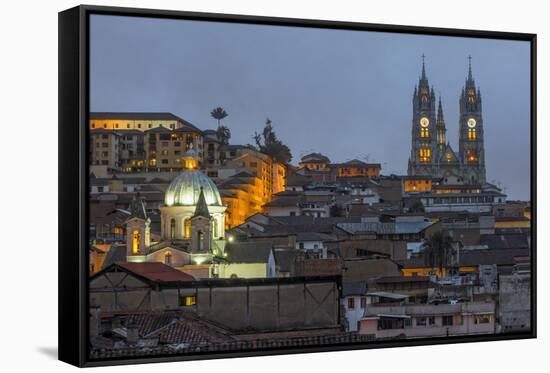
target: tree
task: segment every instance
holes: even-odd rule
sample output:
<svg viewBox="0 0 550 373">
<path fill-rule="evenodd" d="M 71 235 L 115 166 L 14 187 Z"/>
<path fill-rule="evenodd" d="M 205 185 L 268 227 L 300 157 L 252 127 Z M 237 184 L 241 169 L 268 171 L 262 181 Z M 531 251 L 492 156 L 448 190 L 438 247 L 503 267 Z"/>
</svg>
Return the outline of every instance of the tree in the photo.
<svg viewBox="0 0 550 373">
<path fill-rule="evenodd" d="M 231 133 L 230 129 L 226 126 L 224 125 L 220 125 L 222 126 L 219 126 L 216 132 L 216 135 L 219 140 L 224 144 L 229 144 L 229 140 L 231 137 Z"/>
<path fill-rule="evenodd" d="M 274 132 L 271 120 L 267 117 L 266 123 L 261 134 L 255 132 L 253 137 L 256 143 L 258 150 L 261 152 L 271 156 L 276 162 L 283 163 L 288 163 L 291 161 L 292 157 L 290 149 L 279 140 Z"/>
<path fill-rule="evenodd" d="M 219 129 L 221 122 L 221 120 L 227 117 L 228 115 L 228 113 L 222 107 L 218 107 L 214 109 L 210 113 L 212 117 L 217 120 Z"/>
<path fill-rule="evenodd" d="M 223 107 L 217 107 L 212 110 L 210 114 L 213 118 L 217 120 L 218 126 L 216 133 L 217 138 L 224 144 L 228 144 L 231 136 L 231 132 L 229 128 L 225 125 L 221 125 L 221 121 L 228 116 L 228 114 Z"/>
<path fill-rule="evenodd" d="M 453 240 L 447 232 L 443 231 L 437 231 L 432 236 L 425 240 L 421 246 L 423 249 L 423 253 L 425 264 L 433 268 L 437 266 L 442 273 L 443 268 L 451 265 L 453 246 Z"/>
</svg>

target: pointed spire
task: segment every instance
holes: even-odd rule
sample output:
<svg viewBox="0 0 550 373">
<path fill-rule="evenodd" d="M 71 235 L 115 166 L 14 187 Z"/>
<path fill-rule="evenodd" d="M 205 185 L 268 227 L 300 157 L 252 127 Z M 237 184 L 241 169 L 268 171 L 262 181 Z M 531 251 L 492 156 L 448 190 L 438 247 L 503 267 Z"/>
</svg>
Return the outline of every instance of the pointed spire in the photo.
<svg viewBox="0 0 550 373">
<path fill-rule="evenodd" d="M 421 80 L 426 80 L 425 65 L 425 56 L 426 55 L 422 54 L 422 71 Z"/>
<path fill-rule="evenodd" d="M 193 217 L 201 216 L 209 219 L 210 215 L 206 201 L 203 190 L 203 187 L 201 187 L 199 196 L 195 211 Z"/>
<path fill-rule="evenodd" d="M 468 76 L 468 80 L 473 80 L 472 77 L 471 58 L 472 59 L 471 55 L 468 56 L 469 64 L 469 69 Z"/>
<path fill-rule="evenodd" d="M 441 96 L 439 96 L 438 108 L 437 121 L 439 123 L 444 123 L 444 115 L 443 111 L 442 104 Z"/>
<path fill-rule="evenodd" d="M 144 199 L 138 191 L 134 196 L 131 202 L 129 207 L 131 216 L 132 218 L 136 217 L 145 220 L 147 219 L 147 215 L 145 205 Z"/>
</svg>

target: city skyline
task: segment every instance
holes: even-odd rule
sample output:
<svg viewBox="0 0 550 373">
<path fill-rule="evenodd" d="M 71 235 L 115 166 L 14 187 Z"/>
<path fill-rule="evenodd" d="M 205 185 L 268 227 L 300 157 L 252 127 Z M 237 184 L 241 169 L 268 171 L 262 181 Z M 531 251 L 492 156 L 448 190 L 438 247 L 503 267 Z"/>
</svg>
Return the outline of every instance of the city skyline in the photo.
<svg viewBox="0 0 550 373">
<path fill-rule="evenodd" d="M 210 116 L 210 110 L 218 105 L 224 107 L 230 115 L 224 122 L 232 131 L 231 143 L 252 144 L 254 131 L 261 131 L 267 116 L 272 120 L 277 135 L 292 151 L 294 164 L 298 163 L 300 156 L 310 152 L 321 152 L 335 162 L 368 156 L 369 161 L 382 163 L 382 174 L 406 174 L 409 153 L 412 112 L 412 94 L 421 71 L 421 53 L 426 55 L 426 71 L 430 84 L 435 86 L 437 96 L 441 95 L 447 123 L 448 138 L 455 150 L 458 146 L 458 99 L 468 71 L 468 56 L 472 55 L 473 74 L 483 96 L 487 174 L 487 181 L 499 181 L 510 199 L 529 199 L 530 189 L 529 148 L 530 128 L 529 43 L 510 41 L 282 27 L 171 20 L 93 16 L 91 26 L 91 111 L 168 111 L 185 118 L 202 129 L 215 128 L 217 124 Z"/>
</svg>

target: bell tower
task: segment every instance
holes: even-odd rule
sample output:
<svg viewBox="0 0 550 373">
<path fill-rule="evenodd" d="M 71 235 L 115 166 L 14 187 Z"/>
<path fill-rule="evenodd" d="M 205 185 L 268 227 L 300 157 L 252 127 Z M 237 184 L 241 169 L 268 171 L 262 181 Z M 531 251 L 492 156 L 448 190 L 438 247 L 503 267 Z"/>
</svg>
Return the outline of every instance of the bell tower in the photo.
<svg viewBox="0 0 550 373">
<path fill-rule="evenodd" d="M 203 252 L 210 253 L 213 239 L 212 229 L 213 225 L 213 221 L 204 196 L 203 188 L 201 188 L 196 208 L 194 214 L 191 218 L 191 252 Z"/>
<path fill-rule="evenodd" d="M 409 176 L 418 175 L 431 175 L 434 171 L 434 167 L 436 162 L 438 151 L 438 132 L 436 110 L 436 99 L 434 89 L 429 84 L 425 68 L 425 56 L 422 54 L 422 67 L 421 74 L 418 85 L 415 89 L 413 95 L 412 141 L 411 154 L 409 159 L 408 172 Z"/>
<path fill-rule="evenodd" d="M 482 103 L 480 89 L 476 85 L 472 75 L 471 56 L 469 56 L 469 65 L 468 76 L 461 94 L 459 102 L 460 107 L 459 126 L 459 158 L 462 166 L 463 178 L 466 183 L 475 184 L 484 183 L 486 179 L 484 144 L 484 131 L 482 113 Z"/>
<path fill-rule="evenodd" d="M 144 261 L 147 253 L 147 250 L 151 244 L 150 235 L 150 226 L 151 220 L 147 215 L 143 198 L 137 193 L 134 197 L 130 205 L 130 210 L 131 216 L 126 222 L 126 243 L 127 261 L 132 262 L 137 262 Z"/>
</svg>

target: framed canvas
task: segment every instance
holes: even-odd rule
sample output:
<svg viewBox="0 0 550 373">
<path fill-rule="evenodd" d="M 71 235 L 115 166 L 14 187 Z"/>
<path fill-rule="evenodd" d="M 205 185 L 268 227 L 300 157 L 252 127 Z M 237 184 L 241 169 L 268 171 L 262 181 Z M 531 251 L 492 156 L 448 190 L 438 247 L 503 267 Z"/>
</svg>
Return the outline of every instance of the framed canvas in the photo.
<svg viewBox="0 0 550 373">
<path fill-rule="evenodd" d="M 80 6 L 59 13 L 59 359 L 78 366 L 92 366 L 531 338 L 536 337 L 536 35 L 529 34 L 90 6 Z"/>
</svg>

